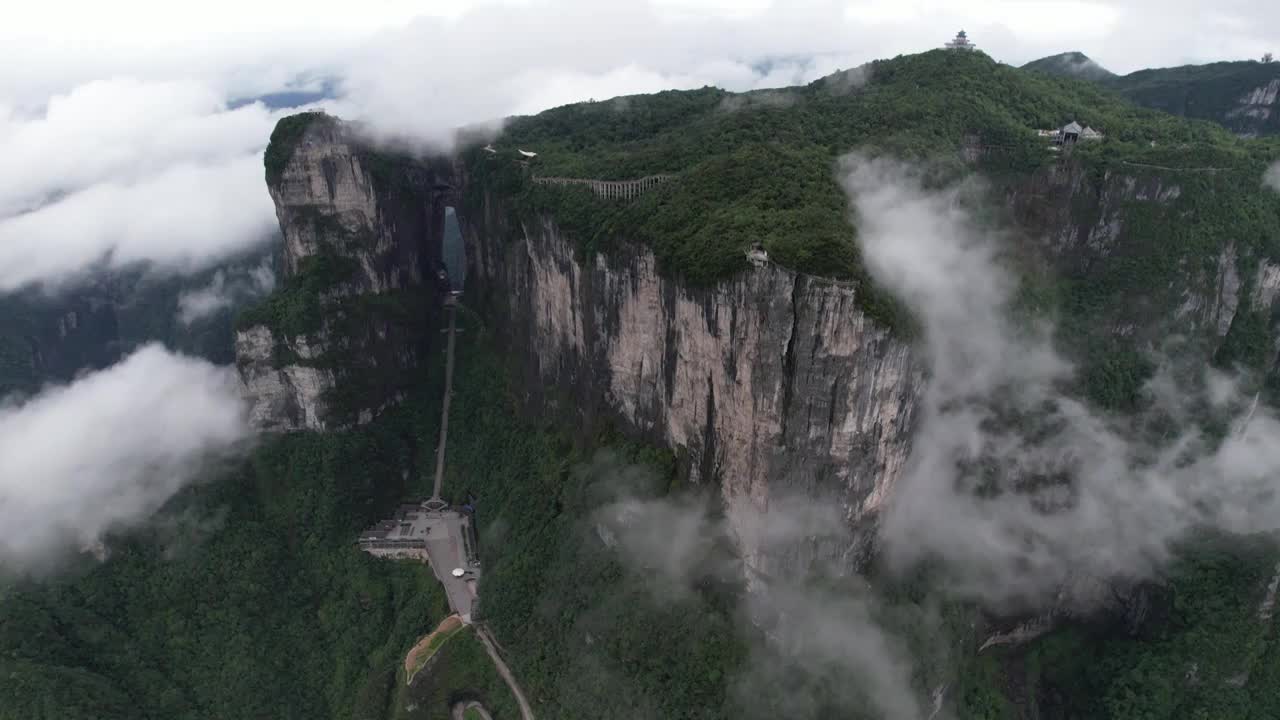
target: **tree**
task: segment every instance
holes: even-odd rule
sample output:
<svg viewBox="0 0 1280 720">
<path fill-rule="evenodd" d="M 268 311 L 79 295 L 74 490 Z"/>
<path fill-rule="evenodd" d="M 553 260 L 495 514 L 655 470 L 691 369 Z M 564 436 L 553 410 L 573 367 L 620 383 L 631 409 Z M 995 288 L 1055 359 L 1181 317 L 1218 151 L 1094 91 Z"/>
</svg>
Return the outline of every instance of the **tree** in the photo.
<svg viewBox="0 0 1280 720">
<path fill-rule="evenodd" d="M 1271 52 L 1267 52 L 1261 57 L 1261 62 L 1265 63 L 1269 63 L 1273 61 L 1273 55 Z"/>
</svg>

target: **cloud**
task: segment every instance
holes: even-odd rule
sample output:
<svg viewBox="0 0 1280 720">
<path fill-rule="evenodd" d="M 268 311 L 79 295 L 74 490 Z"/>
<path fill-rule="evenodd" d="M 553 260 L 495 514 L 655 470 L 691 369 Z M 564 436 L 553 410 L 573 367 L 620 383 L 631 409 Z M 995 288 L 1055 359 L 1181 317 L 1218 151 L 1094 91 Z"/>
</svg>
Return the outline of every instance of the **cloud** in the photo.
<svg viewBox="0 0 1280 720">
<path fill-rule="evenodd" d="M 263 179 L 262 154 L 277 119 L 288 111 L 269 111 L 257 102 L 229 109 L 224 95 L 195 81 L 142 81 L 131 77 L 93 81 L 51 98 L 39 111 L 21 113 L 0 108 L 0 154 L 6 158 L 6 171 L 0 179 L 0 294 L 36 284 L 53 291 L 97 269 L 147 264 L 160 273 L 188 273 L 205 269 L 273 238 L 277 219 Z"/>
<path fill-rule="evenodd" d="M 244 448 L 250 433 L 233 371 L 147 345 L 113 367 L 83 377 L 68 385 L 51 387 L 23 402 L 0 407 L 0 568 L 21 571 L 38 569 L 62 553 L 95 545 L 110 530 L 140 524 L 183 487 L 197 480 L 212 462 L 227 458 Z"/>
<path fill-rule="evenodd" d="M 1280 160 L 1269 168 L 1264 174 L 1263 179 L 1264 184 L 1280 193 Z"/>
<path fill-rule="evenodd" d="M 753 573 L 735 611 L 740 636 L 749 642 L 749 657 L 731 680 L 732 704 L 739 717 L 822 718 L 868 707 L 885 720 L 919 720 L 925 715 L 913 684 L 915 671 L 903 640 L 881 621 L 882 607 L 863 581 L 837 562 L 794 562 L 778 564 L 770 576 Z M 595 512 L 591 520 L 598 538 L 617 552 L 638 585 L 647 589 L 655 603 L 671 604 L 691 598 L 708 579 L 738 584 L 745 566 L 730 548 L 748 546 L 771 555 L 791 554 L 797 546 L 848 546 L 850 532 L 837 511 L 838 504 L 807 497 L 772 497 L 767 511 L 760 511 L 748 502 L 733 503 L 723 515 L 714 512 L 714 500 L 694 496 L 646 497 L 634 493 L 645 484 L 633 481 L 638 471 L 605 454 L 593 460 L 591 474 L 608 479 L 616 497 Z"/>
<path fill-rule="evenodd" d="M 0 242 L 7 272 L 0 273 L 0 293 L 27 282 L 56 286 L 101 263 L 153 262 L 169 273 L 204 268 L 257 241 L 273 222 L 259 172 L 251 172 L 278 115 L 255 104 L 228 110 L 226 101 L 333 77 L 343 98 L 323 105 L 342 116 L 367 122 L 379 137 L 447 144 L 456 128 L 581 100 L 711 84 L 736 91 L 797 85 L 879 58 L 936 47 L 962 24 L 991 55 L 1014 64 L 1075 46 L 1114 69 L 1228 55 L 1237 47 L 1256 57 L 1265 48 L 1260 32 L 1279 11 L 1231 0 L 1194 24 L 1152 2 L 991 1 L 955 7 L 941 3 L 754 2 L 749 5 L 702 0 L 602 4 L 585 0 L 486 0 L 432 5 L 398 2 L 368 9 L 336 5 L 332 13 L 298 13 L 295 0 L 264 12 L 237 13 L 243 2 L 208 6 L 189 18 L 151 0 L 129 0 L 108 12 L 68 10 L 57 2 L 26 8 L 0 31 L 10 61 L 0 68 L 0 149 L 8 171 L 0 179 Z M 1136 34 L 1152 40 L 1140 62 L 1114 56 L 1134 48 L 1132 26 L 1154 18 L 1170 27 Z M 188 181 L 183 196 L 146 197 L 171 180 Z M 209 183 L 201 193 L 190 185 L 202 172 Z M 864 76 L 856 72 L 842 77 L 855 86 Z M 85 218 L 104 212 L 101 228 Z M 1053 34 L 1038 33 L 1052 16 Z"/>
<path fill-rule="evenodd" d="M 1073 367 L 1053 350 L 1047 329 L 1027 329 L 1008 323 L 1008 305 L 1017 282 L 1000 264 L 1001 236 L 974 223 L 965 208 L 975 202 L 972 184 L 926 191 L 920 171 L 891 161 L 854 156 L 845 163 L 845 186 L 851 198 L 865 262 L 875 280 L 903 300 L 922 322 L 930 374 L 907 468 L 895 487 L 881 530 L 882 550 L 899 567 L 927 558 L 942 559 L 952 591 L 1002 608 L 1043 608 L 1050 603 L 1086 607 L 1095 600 L 1089 593 L 1113 581 L 1151 578 L 1167 562 L 1171 546 L 1203 527 L 1246 533 L 1280 529 L 1280 496 L 1273 483 L 1280 470 L 1280 421 L 1216 377 L 1199 379 L 1176 367 L 1165 367 L 1146 389 L 1151 410 L 1136 420 L 1102 414 L 1062 391 L 1073 377 Z M 1231 434 L 1219 444 L 1197 430 L 1208 405 L 1220 414 L 1236 410 Z M 1153 434 L 1156 421 L 1175 428 Z"/>
<path fill-rule="evenodd" d="M 184 325 L 188 325 L 245 300 L 269 294 L 275 288 L 276 280 L 268 259 L 256 267 L 248 269 L 238 268 L 217 271 L 207 286 L 184 292 L 178 297 L 178 318 Z"/>
<path fill-rule="evenodd" d="M 1077 48 L 1117 71 L 1228 58 L 1246 50 L 1245 57 L 1255 57 L 1264 51 L 1266 18 L 1280 21 L 1280 12 L 1230 0 L 1214 18 L 1251 17 L 1254 23 L 1210 23 L 1192 22 L 1151 1 L 1095 2 L 1068 0 L 991 0 L 958 6 L 936 2 L 900 3 L 836 2 L 760 3 L 745 9 L 686 2 L 596 3 L 585 0 L 530 0 L 474 3 L 450 17 L 424 17 L 380 31 L 341 61 L 342 88 L 357 114 L 384 135 L 446 144 L 454 127 L 538 111 L 571 102 L 629 94 L 714 85 L 736 91 L 797 85 L 877 59 L 939 47 L 956 28 L 966 27 L 982 49 L 1002 61 L 1015 64 Z M 1149 38 L 1141 53 L 1132 53 L 1134 28 L 1147 26 L 1155 14 L 1164 25 L 1163 34 L 1138 33 Z"/>
<path fill-rule="evenodd" d="M 213 165 L 178 165 L 134 183 L 102 182 L 33 211 L 0 220 L 0 291 L 10 291 L 35 283 L 56 286 L 78 278 L 97 265 L 119 268 L 146 262 L 166 271 L 194 272 L 270 239 L 275 223 L 272 203 L 261 181 L 261 160 L 255 155 L 248 155 Z"/>
<path fill-rule="evenodd" d="M 225 110 L 225 99 L 212 89 L 195 82 L 143 82 L 128 77 L 92 81 L 50 99 L 41 113 L 0 117 L 0 150 L 10 171 L 0 177 L 0 217 L 36 208 L 52 196 L 71 194 L 107 180 L 124 184 L 137 182 L 176 165 L 207 165 L 261 152 L 275 120 L 261 105 L 248 105 L 231 111 Z"/>
</svg>

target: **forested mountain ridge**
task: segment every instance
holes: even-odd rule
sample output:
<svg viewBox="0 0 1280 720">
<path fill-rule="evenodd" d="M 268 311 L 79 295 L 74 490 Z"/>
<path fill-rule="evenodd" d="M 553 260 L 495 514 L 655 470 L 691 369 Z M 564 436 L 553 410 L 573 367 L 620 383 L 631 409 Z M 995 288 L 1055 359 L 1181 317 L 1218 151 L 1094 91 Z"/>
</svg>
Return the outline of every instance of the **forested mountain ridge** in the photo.
<svg viewBox="0 0 1280 720">
<path fill-rule="evenodd" d="M 1280 132 L 1280 62 L 1236 61 L 1140 70 L 1121 76 L 1109 72 L 1081 53 L 1071 52 L 1040 59 L 1024 65 L 1023 69 L 1091 81 L 1114 90 L 1138 105 L 1186 117 L 1211 120 L 1241 135 L 1273 135 Z"/>
<path fill-rule="evenodd" d="M 513 121 L 487 152 L 479 142 L 454 158 L 416 157 L 371 147 L 329 116 L 296 116 L 278 126 L 264 169 L 283 224 L 282 288 L 242 314 L 236 329 L 266 342 L 240 343 L 240 373 L 280 429 L 314 428 L 275 435 L 223 481 L 188 492 L 151 529 L 112 539 L 109 559 L 56 582 L 0 590 L 1 718 L 443 717 L 445 705 L 480 688 L 443 672 L 419 705 L 397 674 L 405 649 L 440 618 L 443 601 L 425 569 L 371 560 L 351 546 L 355 532 L 423 489 L 435 438 L 441 358 L 433 352 L 443 219 L 454 206 L 467 246 L 468 281 L 446 495 L 477 504 L 485 566 L 483 611 L 543 718 L 924 718 L 935 701 L 960 718 L 1274 717 L 1275 628 L 1258 617 L 1277 554 L 1269 542 L 1192 543 L 1155 583 L 1115 589 L 1113 606 L 1037 640 L 977 650 L 1003 626 L 920 575 L 899 579 L 877 564 L 875 522 L 908 453 L 924 386 L 917 319 L 869 278 L 838 172 L 845 152 L 909 159 L 931 169 L 936 185 L 974 174 L 985 179 L 972 203 L 1011 236 L 1025 288 L 1017 307 L 1029 317 L 1056 319 L 1060 343 L 1080 367 L 1076 395 L 1119 415 L 1142 403 L 1150 348 L 1175 330 L 1196 340 L 1188 359 L 1269 370 L 1275 364 L 1273 310 L 1280 284 L 1280 203 L 1258 180 L 1280 153 L 1275 140 L 1241 140 L 1222 128 L 1138 108 L 1088 83 L 1021 72 L 980 55 L 934 52 L 882 61 L 799 88 L 738 95 L 709 88 L 573 105 Z M 713 526 L 676 565 L 693 570 L 672 589 L 627 559 L 608 513 L 620 496 Z M 869 702 L 883 679 L 844 654 L 868 636 L 833 632 L 870 614 L 911 652 L 915 717 Z M 757 504 L 783 508 L 793 492 L 833 507 L 845 525 L 827 534 L 751 532 Z M 538 175 L 625 180 L 657 172 L 676 177 L 628 204 L 595 197 L 587 188 L 536 184 Z M 801 589 L 778 625 L 760 626 L 746 580 L 785 579 Z M 1075 120 L 1104 131 L 1105 141 L 1054 152 L 1037 132 Z M 754 265 L 745 255 L 759 242 L 770 260 Z"/>
<path fill-rule="evenodd" d="M 1261 176 L 1280 155 L 1276 140 L 1243 140 L 1221 127 L 1139 108 L 1092 84 L 1008 68 L 980 54 L 935 52 L 874 63 L 800 88 L 737 95 L 709 88 L 572 105 L 512 121 L 490 147 L 468 146 L 439 184 L 457 194 L 469 265 L 467 303 L 479 310 L 514 377 L 511 405 L 582 436 L 604 425 L 671 451 L 675 477 L 716 492 L 729 507 L 801 489 L 838 505 L 854 531 L 832 542 L 752 545 L 738 526 L 736 550 L 751 573 L 778 578 L 835 560 L 865 569 L 874 559 L 874 520 L 906 455 L 922 385 L 912 318 L 865 273 L 836 163 L 845 152 L 906 158 L 931 168 L 938 185 L 974 173 L 986 179 L 978 201 L 1015 241 L 1026 312 L 1056 319 L 1059 345 L 1077 365 L 1074 393 L 1108 412 L 1127 413 L 1143 403 L 1151 350 L 1173 332 L 1193 338 L 1185 360 L 1272 371 L 1280 199 L 1262 186 Z M 1153 703 L 1189 661 L 1217 679 L 1271 655 L 1271 637 L 1249 619 L 1264 591 L 1274 550 L 1192 545 L 1162 584 L 1114 593 L 1115 612 L 1037 642 L 974 654 L 984 638 L 952 626 L 959 658 L 916 677 L 922 691 L 949 697 L 961 717 L 1127 717 L 1125 708 Z M 514 669 L 537 676 L 582 658 L 639 662 L 615 644 L 548 658 L 518 636 L 521 628 L 596 616 L 589 599 L 568 610 L 512 550 L 501 551 L 486 591 L 502 640 L 515 646 Z M 480 525 L 559 548 L 559 562 L 596 542 L 563 514 L 551 525 L 525 526 L 513 489 L 498 483 L 480 495 L 503 508 Z M 1180 687 L 1156 717 L 1226 701 L 1267 713 L 1263 675 L 1255 683 Z M 536 177 L 626 180 L 655 174 L 675 176 L 627 204 L 599 198 L 586 187 L 541 184 Z M 326 156 L 360 156 L 358 141 L 295 156 L 287 143 L 276 148 L 284 168 L 322 189 Z M 667 716 L 687 716 L 717 688 L 652 685 L 640 697 L 668 701 Z M 1105 140 L 1054 150 L 1040 133 L 1074 120 L 1102 131 Z M 1055 660 L 1055 670 L 1024 678 L 1021 663 L 1086 651 L 1107 673 Z M 357 186 L 385 161 L 366 155 L 331 187 Z M 573 474 L 539 486 L 565 504 L 575 496 Z M 1210 606 L 1205 594 L 1213 584 L 1234 589 L 1232 606 Z M 770 261 L 754 266 L 746 255 L 759 242 Z M 550 688 L 537 702 L 576 705 Z M 312 116 L 320 139 L 337 120 Z M 1211 632 L 1216 655 L 1204 653 L 1203 632 Z M 730 645 L 723 668 L 742 659 Z M 847 711 L 846 698 L 823 707 Z"/>
</svg>

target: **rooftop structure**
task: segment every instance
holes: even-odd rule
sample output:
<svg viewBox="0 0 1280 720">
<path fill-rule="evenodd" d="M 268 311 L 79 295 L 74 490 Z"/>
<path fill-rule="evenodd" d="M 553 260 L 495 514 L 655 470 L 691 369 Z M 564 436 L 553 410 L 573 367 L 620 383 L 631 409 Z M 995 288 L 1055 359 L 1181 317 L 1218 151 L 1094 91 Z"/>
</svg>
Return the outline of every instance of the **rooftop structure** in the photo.
<svg viewBox="0 0 1280 720">
<path fill-rule="evenodd" d="M 1072 121 L 1062 127 L 1054 130 L 1036 130 L 1038 136 L 1050 138 L 1053 146 L 1068 146 L 1080 141 L 1096 141 L 1104 138 L 1103 133 L 1087 126 L 1081 126 L 1077 121 Z"/>
<path fill-rule="evenodd" d="M 976 46 L 969 40 L 965 31 L 961 29 L 954 38 L 943 46 L 949 50 L 958 50 L 967 51 L 976 50 Z"/>
<path fill-rule="evenodd" d="M 426 559 L 426 544 L 429 528 L 422 526 L 420 522 L 422 510 L 420 505 L 406 504 L 400 506 L 392 519 L 380 521 L 360 534 L 357 542 L 361 549 L 373 555 L 381 557 Z"/>
</svg>

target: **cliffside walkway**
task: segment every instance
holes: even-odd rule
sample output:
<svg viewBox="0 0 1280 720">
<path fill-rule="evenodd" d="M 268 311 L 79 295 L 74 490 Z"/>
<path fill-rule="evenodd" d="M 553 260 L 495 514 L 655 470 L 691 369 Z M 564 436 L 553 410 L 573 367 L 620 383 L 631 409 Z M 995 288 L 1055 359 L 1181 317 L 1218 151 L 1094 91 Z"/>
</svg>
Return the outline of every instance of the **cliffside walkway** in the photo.
<svg viewBox="0 0 1280 720">
<path fill-rule="evenodd" d="M 630 200 L 635 198 L 662 183 L 671 180 L 677 176 L 666 174 L 657 174 L 633 180 L 615 181 L 578 178 L 552 177 L 535 177 L 534 182 L 546 185 L 585 185 L 602 198 Z"/>
</svg>

